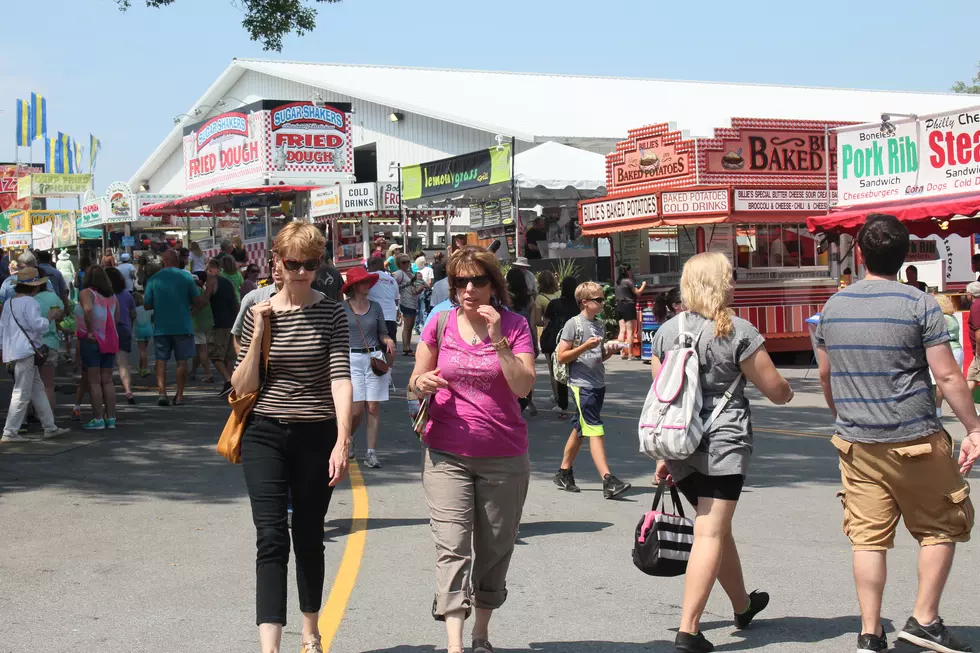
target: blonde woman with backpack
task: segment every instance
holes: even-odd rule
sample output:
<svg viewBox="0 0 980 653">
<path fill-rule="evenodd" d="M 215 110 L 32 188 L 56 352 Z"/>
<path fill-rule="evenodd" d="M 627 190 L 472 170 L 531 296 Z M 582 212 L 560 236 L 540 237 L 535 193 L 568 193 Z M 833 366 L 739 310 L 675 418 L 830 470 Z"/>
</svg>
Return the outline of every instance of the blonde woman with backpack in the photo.
<svg viewBox="0 0 980 653">
<path fill-rule="evenodd" d="M 737 548 L 732 532 L 732 520 L 743 485 L 753 447 L 750 405 L 743 392 L 747 383 L 751 381 L 771 402 L 782 405 L 792 400 L 793 390 L 776 369 L 765 348 L 763 337 L 751 323 L 733 315 L 728 307 L 733 297 L 733 269 L 728 259 L 720 253 L 704 253 L 692 257 L 683 268 L 680 293 L 688 310 L 684 315 L 684 329 L 694 335 L 700 361 L 700 382 L 703 400 L 700 419 L 707 419 L 720 401 L 728 402 L 704 436 L 696 452 L 684 460 L 659 461 L 655 480 L 675 484 L 695 508 L 694 542 L 687 567 L 681 622 L 675 641 L 676 650 L 688 653 L 706 653 L 714 648 L 700 631 L 700 621 L 715 580 L 719 580 L 732 603 L 736 628 L 743 629 L 768 605 L 769 597 L 764 591 L 746 592 Z M 656 378 L 667 351 L 677 347 L 682 321 L 680 315 L 669 320 L 657 331 L 652 344 L 652 376 Z M 723 395 L 735 384 L 729 400 Z"/>
</svg>

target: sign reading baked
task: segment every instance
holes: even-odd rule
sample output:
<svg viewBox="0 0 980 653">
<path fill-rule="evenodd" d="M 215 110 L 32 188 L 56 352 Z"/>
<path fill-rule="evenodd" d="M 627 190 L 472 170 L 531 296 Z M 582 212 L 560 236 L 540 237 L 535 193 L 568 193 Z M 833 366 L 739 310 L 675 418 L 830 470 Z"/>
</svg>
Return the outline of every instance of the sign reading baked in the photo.
<svg viewBox="0 0 980 653">
<path fill-rule="evenodd" d="M 836 137 L 830 133 L 829 157 L 824 130 L 758 129 L 743 129 L 735 129 L 737 136 L 721 139 L 724 146 L 719 150 L 708 151 L 706 169 L 707 173 L 775 176 L 786 175 L 796 176 L 826 174 L 828 159 L 832 176 L 837 171 Z M 718 130 L 723 133 L 733 130 Z"/>
<path fill-rule="evenodd" d="M 652 187 L 676 185 L 680 180 L 686 180 L 694 175 L 693 160 L 689 147 L 690 142 L 681 141 L 679 132 L 670 130 L 668 124 L 657 124 L 629 131 L 628 139 L 618 144 L 615 152 L 607 156 L 607 188 L 613 194 L 643 187 L 648 184 Z"/>
</svg>

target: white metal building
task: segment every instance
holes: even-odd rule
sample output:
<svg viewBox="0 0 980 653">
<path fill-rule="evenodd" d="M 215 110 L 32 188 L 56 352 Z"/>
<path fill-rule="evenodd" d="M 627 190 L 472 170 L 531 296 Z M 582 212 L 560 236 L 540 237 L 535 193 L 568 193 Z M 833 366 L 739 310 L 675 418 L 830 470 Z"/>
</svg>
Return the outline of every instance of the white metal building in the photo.
<svg viewBox="0 0 980 653">
<path fill-rule="evenodd" d="M 391 162 L 409 165 L 469 152 L 497 144 L 497 135 L 518 139 L 517 152 L 549 140 L 600 153 L 609 153 L 631 128 L 658 122 L 672 122 L 691 136 L 710 136 L 716 127 L 728 127 L 731 117 L 873 121 L 883 113 L 926 114 L 978 103 L 975 98 L 951 94 L 894 92 L 537 74 L 287 62 L 236 59 L 192 107 L 187 108 L 169 135 L 129 179 L 134 191 L 185 194 L 181 147 L 182 127 L 244 104 L 266 99 L 347 102 L 353 104 L 353 133 L 358 181 L 389 181 Z"/>
</svg>

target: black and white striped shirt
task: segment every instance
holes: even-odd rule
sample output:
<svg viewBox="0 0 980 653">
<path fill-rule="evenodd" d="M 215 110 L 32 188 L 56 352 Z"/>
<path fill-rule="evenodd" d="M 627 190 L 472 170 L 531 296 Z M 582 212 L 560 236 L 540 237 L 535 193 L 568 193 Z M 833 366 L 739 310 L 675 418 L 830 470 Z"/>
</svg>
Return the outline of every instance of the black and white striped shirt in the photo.
<svg viewBox="0 0 980 653">
<path fill-rule="evenodd" d="M 270 314 L 271 334 L 271 346 L 268 374 L 264 381 L 254 410 L 255 414 L 291 421 L 320 421 L 336 417 L 331 390 L 331 380 L 350 379 L 349 336 L 346 312 L 342 303 L 323 297 L 318 303 L 300 309 Z M 242 362 L 251 344 L 254 325 L 254 319 L 250 310 L 244 320 L 238 363 Z"/>
</svg>

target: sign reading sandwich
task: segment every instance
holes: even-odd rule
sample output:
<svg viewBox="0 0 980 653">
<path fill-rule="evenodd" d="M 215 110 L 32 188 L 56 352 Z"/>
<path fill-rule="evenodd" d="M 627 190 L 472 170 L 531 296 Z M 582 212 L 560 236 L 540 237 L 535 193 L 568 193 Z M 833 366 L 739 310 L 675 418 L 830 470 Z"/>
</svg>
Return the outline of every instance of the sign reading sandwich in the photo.
<svg viewBox="0 0 980 653">
<path fill-rule="evenodd" d="M 462 191 L 510 181 L 511 173 L 510 144 L 499 146 L 457 156 L 402 168 L 403 199 L 407 201 Z"/>
<path fill-rule="evenodd" d="M 838 176 L 839 204 L 843 206 L 962 194 L 980 190 L 980 107 L 920 117 L 916 119 L 885 124 L 875 123 L 841 131 L 838 135 Z"/>
</svg>

